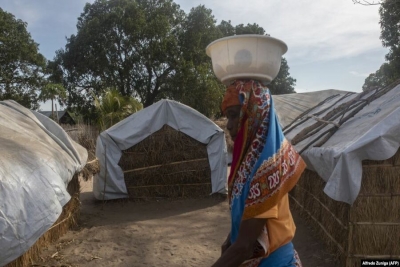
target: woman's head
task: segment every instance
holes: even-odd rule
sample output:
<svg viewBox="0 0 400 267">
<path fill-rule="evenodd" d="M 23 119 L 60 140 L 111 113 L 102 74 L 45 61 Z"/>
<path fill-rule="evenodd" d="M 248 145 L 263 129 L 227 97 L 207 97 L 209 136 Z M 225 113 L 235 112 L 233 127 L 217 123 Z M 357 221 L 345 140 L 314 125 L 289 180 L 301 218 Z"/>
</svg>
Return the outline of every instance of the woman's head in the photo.
<svg viewBox="0 0 400 267">
<path fill-rule="evenodd" d="M 235 106 L 240 106 L 241 104 L 239 100 L 239 90 L 234 83 L 229 86 L 226 89 L 223 100 L 221 106 L 222 111 L 225 116 L 226 114 L 226 110 L 228 107 Z"/>
<path fill-rule="evenodd" d="M 226 108 L 225 114 L 228 120 L 227 124 L 227 128 L 231 137 L 232 140 L 235 141 L 236 136 L 238 132 L 239 127 L 239 123 L 241 107 L 240 105 L 236 105 L 234 106 L 230 106 Z"/>
<path fill-rule="evenodd" d="M 235 80 L 231 85 L 227 87 L 222 103 L 221 108 L 223 113 L 228 119 L 227 127 L 231 137 L 234 141 L 240 128 L 244 126 L 244 123 L 248 123 L 245 130 L 249 142 L 255 138 L 257 134 L 264 134 L 264 131 L 260 129 L 260 127 L 264 129 L 265 124 L 268 124 L 268 118 L 270 102 L 270 94 L 268 88 L 258 81 L 244 79 L 240 80 Z"/>
<path fill-rule="evenodd" d="M 232 139 L 234 141 L 238 132 L 240 115 L 241 108 L 241 104 L 239 100 L 239 91 L 236 87 L 235 85 L 230 85 L 226 90 L 223 101 L 221 107 L 223 114 L 227 117 L 228 121 L 227 124 L 227 128 Z"/>
</svg>

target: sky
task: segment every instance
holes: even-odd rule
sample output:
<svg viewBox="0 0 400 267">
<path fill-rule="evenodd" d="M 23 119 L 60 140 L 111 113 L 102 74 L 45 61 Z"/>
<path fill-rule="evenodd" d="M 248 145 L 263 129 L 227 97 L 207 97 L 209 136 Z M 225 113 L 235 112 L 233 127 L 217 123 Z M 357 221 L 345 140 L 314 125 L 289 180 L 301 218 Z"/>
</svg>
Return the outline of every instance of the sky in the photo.
<svg viewBox="0 0 400 267">
<path fill-rule="evenodd" d="M 290 74 L 296 81 L 295 89 L 297 93 L 334 89 L 357 92 L 361 92 L 365 79 L 370 73 L 374 73 L 384 62 L 388 50 L 383 47 L 380 39 L 379 6 L 370 6 L 356 5 L 350 0 L 245 0 L 173 0 L 188 14 L 191 8 L 202 5 L 212 10 L 214 16 L 218 24 L 222 20 L 231 21 L 232 25 L 256 23 L 265 29 L 268 34 L 285 42 L 289 49 L 284 56 L 287 60 Z M 76 26 L 77 20 L 87 2 L 93 3 L 93 0 L 0 0 L 0 7 L 28 24 L 27 28 L 35 42 L 39 44 L 39 51 L 49 60 L 53 59 L 56 51 L 65 47 L 67 37 L 76 33 Z M 47 102 L 41 105 L 41 110 L 51 110 L 51 104 Z"/>
</svg>

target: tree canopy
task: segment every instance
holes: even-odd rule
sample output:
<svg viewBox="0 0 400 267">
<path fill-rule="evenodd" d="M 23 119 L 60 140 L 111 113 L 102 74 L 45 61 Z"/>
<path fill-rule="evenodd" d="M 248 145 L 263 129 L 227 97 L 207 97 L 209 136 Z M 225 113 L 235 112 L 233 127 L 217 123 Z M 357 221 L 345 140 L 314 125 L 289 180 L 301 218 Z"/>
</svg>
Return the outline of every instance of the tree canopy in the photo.
<svg viewBox="0 0 400 267">
<path fill-rule="evenodd" d="M 11 99 L 16 101 L 28 108 L 35 109 L 39 108 L 38 101 L 38 92 L 41 88 L 43 84 L 43 75 L 46 63 L 45 59 L 38 51 L 38 44 L 33 41 L 30 34 L 27 30 L 27 24 L 21 20 L 14 18 L 16 17 L 0 8 L 0 100 Z"/>
<path fill-rule="evenodd" d="M 400 5 L 400 1 L 396 0 L 386 0 L 381 3 L 379 10 L 380 16 L 381 33 L 380 38 L 382 41 L 383 46 L 389 48 L 389 52 L 386 56 L 386 62 L 374 73 L 369 75 L 366 79 L 363 88 L 365 90 L 372 87 L 381 86 L 386 86 L 400 78 Z"/>
<path fill-rule="evenodd" d="M 211 10 L 202 5 L 195 7 L 187 14 L 171 0 L 96 0 L 93 4 L 87 3 L 78 20 L 76 34 L 69 37 L 65 48 L 58 51 L 53 61 L 49 63 L 54 82 L 62 81 L 68 92 L 68 106 L 89 116 L 94 112 L 93 104 L 94 98 L 100 96 L 105 89 L 111 87 L 116 88 L 122 96 L 132 96 L 141 102 L 145 108 L 161 98 L 174 99 L 192 107 L 209 117 L 218 113 L 224 90 L 223 86 L 216 78 L 212 70 L 210 58 L 205 53 L 206 45 L 221 37 L 244 33 L 265 34 L 264 29 L 256 24 L 232 26 L 230 22 L 222 21 L 218 26 Z M 286 60 L 282 60 L 281 72 L 271 86 L 272 93 L 287 93 L 294 92 L 295 79 L 291 78 Z"/>
<path fill-rule="evenodd" d="M 65 100 L 66 96 L 66 92 L 64 87 L 60 84 L 50 83 L 46 83 L 41 89 L 40 95 L 39 96 L 39 100 L 40 100 L 44 102 L 48 100 L 51 100 L 51 105 L 52 105 L 51 109 L 52 113 L 52 119 L 55 119 L 54 110 L 54 100 L 58 100 L 62 103 Z"/>
<path fill-rule="evenodd" d="M 97 117 L 97 124 L 101 132 L 107 129 L 122 120 L 134 113 L 142 109 L 142 104 L 132 97 L 126 96 L 122 96 L 119 91 L 114 88 L 108 88 L 99 98 L 95 97 L 95 105 Z"/>
</svg>

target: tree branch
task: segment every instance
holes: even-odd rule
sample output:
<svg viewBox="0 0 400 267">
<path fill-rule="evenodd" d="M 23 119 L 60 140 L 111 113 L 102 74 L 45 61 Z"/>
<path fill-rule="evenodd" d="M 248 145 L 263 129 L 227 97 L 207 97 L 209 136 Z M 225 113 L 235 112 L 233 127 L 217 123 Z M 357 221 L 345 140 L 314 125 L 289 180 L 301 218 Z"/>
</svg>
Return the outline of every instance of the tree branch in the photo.
<svg viewBox="0 0 400 267">
<path fill-rule="evenodd" d="M 382 1 L 380 0 L 377 1 L 373 0 L 374 1 L 367 0 L 369 1 L 365 0 L 352 0 L 354 4 L 360 4 L 366 6 L 374 5 L 378 5 L 382 4 Z"/>
</svg>

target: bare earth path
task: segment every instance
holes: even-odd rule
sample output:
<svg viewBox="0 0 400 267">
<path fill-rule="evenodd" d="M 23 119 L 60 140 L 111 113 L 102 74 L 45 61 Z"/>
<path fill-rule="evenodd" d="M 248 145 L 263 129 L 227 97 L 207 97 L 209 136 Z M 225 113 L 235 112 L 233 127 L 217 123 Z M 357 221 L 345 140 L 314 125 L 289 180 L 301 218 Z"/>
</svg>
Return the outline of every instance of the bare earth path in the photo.
<svg viewBox="0 0 400 267">
<path fill-rule="evenodd" d="M 188 266 L 209 267 L 218 258 L 221 244 L 229 230 L 229 217 L 227 200 L 216 197 L 199 199 L 167 200 L 141 202 L 121 201 L 104 203 L 95 201 L 92 192 L 91 182 L 83 183 L 81 198 L 82 203 L 80 227 L 68 233 L 55 244 L 47 248 L 42 252 L 40 261 L 34 266 L 65 266 L 112 267 L 116 266 L 139 267 L 159 266 L 174 267 Z M 294 243 L 305 267 L 336 267 L 322 244 L 314 238 L 306 224 L 297 214 L 293 214 L 297 227 L 297 231 Z"/>
</svg>

